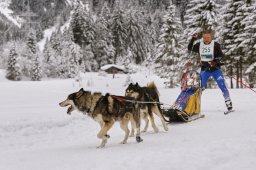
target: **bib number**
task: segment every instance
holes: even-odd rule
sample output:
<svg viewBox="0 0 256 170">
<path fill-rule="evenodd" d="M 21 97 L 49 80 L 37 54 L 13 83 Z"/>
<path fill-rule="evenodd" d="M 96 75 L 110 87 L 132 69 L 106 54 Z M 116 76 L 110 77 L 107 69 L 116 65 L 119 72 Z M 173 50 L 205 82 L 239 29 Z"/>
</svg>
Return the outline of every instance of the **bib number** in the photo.
<svg viewBox="0 0 256 170">
<path fill-rule="evenodd" d="M 202 53 L 210 53 L 211 51 L 211 47 L 203 47 L 202 49 Z"/>
<path fill-rule="evenodd" d="M 209 44 L 204 44 L 204 43 L 202 40 L 200 43 L 200 51 L 201 61 L 212 61 L 214 58 L 214 41 L 213 41 Z"/>
</svg>

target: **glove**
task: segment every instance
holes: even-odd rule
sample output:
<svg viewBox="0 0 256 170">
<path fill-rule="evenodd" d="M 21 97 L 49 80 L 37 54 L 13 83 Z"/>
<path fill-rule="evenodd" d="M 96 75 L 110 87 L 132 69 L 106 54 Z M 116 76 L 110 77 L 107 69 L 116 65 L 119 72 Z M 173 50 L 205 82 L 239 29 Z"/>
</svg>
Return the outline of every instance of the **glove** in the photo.
<svg viewBox="0 0 256 170">
<path fill-rule="evenodd" d="M 197 39 L 198 37 L 198 33 L 194 33 L 192 36 L 192 38 L 193 38 Z"/>
<path fill-rule="evenodd" d="M 212 67 L 214 67 L 216 64 L 217 63 L 213 61 L 209 61 L 208 64 Z"/>
</svg>

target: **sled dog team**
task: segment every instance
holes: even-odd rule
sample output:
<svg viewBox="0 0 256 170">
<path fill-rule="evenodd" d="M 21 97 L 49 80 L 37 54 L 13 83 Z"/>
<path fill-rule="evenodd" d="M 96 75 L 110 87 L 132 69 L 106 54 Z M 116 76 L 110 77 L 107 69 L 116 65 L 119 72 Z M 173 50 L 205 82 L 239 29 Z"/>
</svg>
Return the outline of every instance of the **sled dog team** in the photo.
<svg viewBox="0 0 256 170">
<path fill-rule="evenodd" d="M 142 132 L 147 132 L 149 119 L 155 132 L 157 133 L 158 129 L 155 124 L 154 119 L 154 113 L 160 118 L 164 128 L 167 132 L 168 128 L 165 122 L 165 119 L 161 110 L 159 102 L 159 93 L 154 83 L 149 84 L 147 87 L 140 87 L 137 82 L 136 84 L 130 84 L 126 90 L 125 96 L 115 96 L 107 94 L 105 96 L 100 93 L 92 93 L 81 89 L 77 92 L 69 95 L 67 99 L 59 104 L 63 107 L 70 106 L 67 111 L 68 115 L 74 110 L 78 110 L 86 114 L 87 114 L 100 124 L 101 129 L 97 136 L 103 141 L 99 147 L 104 147 L 107 142 L 107 139 L 110 137 L 107 133 L 116 121 L 119 121 L 121 127 L 125 132 L 125 136 L 122 143 L 126 143 L 129 135 L 134 137 L 134 131 L 136 131 L 136 141 L 141 142 L 142 140 L 140 136 L 140 119 L 142 118 L 145 122 L 145 126 Z M 221 60 L 224 56 L 219 44 L 213 40 L 211 31 L 206 30 L 202 34 L 202 38 L 199 43 L 195 41 L 199 38 L 198 33 L 193 34 L 192 38 L 188 46 L 188 50 L 198 53 L 200 57 L 201 72 L 200 73 L 202 90 L 206 89 L 206 84 L 209 78 L 212 76 L 217 83 L 223 94 L 228 111 L 223 113 L 226 114 L 233 111 L 232 104 L 228 89 L 226 87 L 224 77 L 220 68 L 222 65 Z M 131 122 L 132 126 L 131 133 L 128 127 L 128 123 Z M 141 101 L 139 102 L 130 102 L 128 101 Z M 149 103 L 154 102 L 156 103 Z"/>
<path fill-rule="evenodd" d="M 128 136 L 133 137 L 135 131 L 136 141 L 139 142 L 143 141 L 140 135 L 141 130 L 140 127 L 140 119 L 143 119 L 145 122 L 145 126 L 141 132 L 146 132 L 148 128 L 149 120 L 150 120 L 153 130 L 157 133 L 159 130 L 155 123 L 154 118 L 154 114 L 158 116 L 161 121 L 165 131 L 168 131 L 168 127 L 165 121 L 166 121 L 161 110 L 159 102 L 159 93 L 154 83 L 150 83 L 147 87 L 141 87 L 138 83 L 134 84 L 131 83 L 127 88 L 125 92 L 125 96 L 116 96 L 108 94 L 104 95 L 100 93 L 93 93 L 89 91 L 86 91 L 82 88 L 77 92 L 71 94 L 63 101 L 58 104 L 62 107 L 69 106 L 67 110 L 67 114 L 71 114 L 72 111 L 77 110 L 87 115 L 93 119 L 98 122 L 101 128 L 97 135 L 98 138 L 101 139 L 101 144 L 97 147 L 101 148 L 105 146 L 110 135 L 109 136 L 108 132 L 116 121 L 120 122 L 120 126 L 123 131 L 124 129 L 125 135 L 123 141 L 120 143 L 124 144 L 127 143 Z M 130 121 L 133 129 L 129 130 L 128 125 Z"/>
</svg>

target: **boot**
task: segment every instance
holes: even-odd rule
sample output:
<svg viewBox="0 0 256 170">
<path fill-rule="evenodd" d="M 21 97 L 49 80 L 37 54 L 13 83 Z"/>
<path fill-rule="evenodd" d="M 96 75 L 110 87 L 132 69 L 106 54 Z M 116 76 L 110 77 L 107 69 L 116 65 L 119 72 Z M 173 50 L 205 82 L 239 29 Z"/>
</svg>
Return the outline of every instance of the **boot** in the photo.
<svg viewBox="0 0 256 170">
<path fill-rule="evenodd" d="M 226 100 L 228 101 L 225 101 L 226 106 L 229 111 L 233 109 L 231 100 Z"/>
</svg>

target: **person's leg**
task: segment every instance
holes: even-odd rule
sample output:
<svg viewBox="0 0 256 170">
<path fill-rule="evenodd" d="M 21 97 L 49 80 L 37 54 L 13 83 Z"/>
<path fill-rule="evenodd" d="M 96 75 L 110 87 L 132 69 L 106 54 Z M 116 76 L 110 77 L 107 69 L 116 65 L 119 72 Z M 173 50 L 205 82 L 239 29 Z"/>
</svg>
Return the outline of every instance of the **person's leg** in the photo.
<svg viewBox="0 0 256 170">
<path fill-rule="evenodd" d="M 224 97 L 227 108 L 230 110 L 232 109 L 232 104 L 229 92 L 226 86 L 224 77 L 221 70 L 217 70 L 213 72 L 212 75 L 215 81 L 217 82 L 218 86 L 221 90 L 223 94 L 223 98 Z"/>
<path fill-rule="evenodd" d="M 201 84 L 202 90 L 205 90 L 207 82 L 210 76 L 210 73 L 206 71 L 201 71 L 200 74 L 201 80 Z"/>
<path fill-rule="evenodd" d="M 214 79 L 217 83 L 223 94 L 225 101 L 228 100 L 230 100 L 230 97 L 229 92 L 225 84 L 225 80 L 221 70 L 217 70 L 213 72 L 212 75 Z"/>
</svg>

